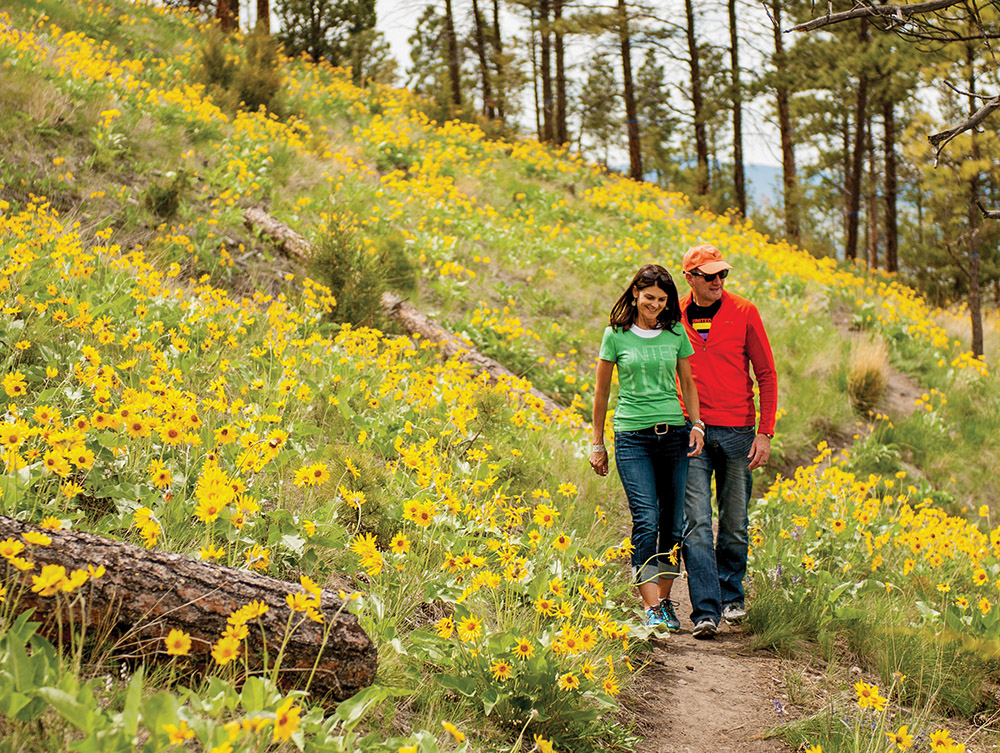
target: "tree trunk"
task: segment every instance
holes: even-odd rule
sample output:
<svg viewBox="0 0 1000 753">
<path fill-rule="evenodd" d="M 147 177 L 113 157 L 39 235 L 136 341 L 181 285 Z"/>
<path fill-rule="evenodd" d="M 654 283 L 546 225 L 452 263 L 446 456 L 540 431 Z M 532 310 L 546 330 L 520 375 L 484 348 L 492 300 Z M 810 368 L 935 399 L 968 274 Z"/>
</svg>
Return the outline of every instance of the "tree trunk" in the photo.
<svg viewBox="0 0 1000 753">
<path fill-rule="evenodd" d="M 445 37 L 449 76 L 452 92 L 452 103 L 456 111 L 461 108 L 462 102 L 458 47 L 451 0 L 445 0 Z"/>
<path fill-rule="evenodd" d="M 694 124 L 696 155 L 697 162 L 696 185 L 696 194 L 700 196 L 706 195 L 709 189 L 708 176 L 708 150 L 700 70 L 698 47 L 695 31 L 695 20 L 692 0 L 685 0 L 685 8 L 687 25 L 686 33 L 690 62 L 691 94 Z"/>
<path fill-rule="evenodd" d="M 855 128 L 852 156 L 851 169 L 848 179 L 847 189 L 848 209 L 846 229 L 846 240 L 845 255 L 847 259 L 853 260 L 857 259 L 860 210 L 861 184 L 864 153 L 864 144 L 868 91 L 868 74 L 862 70 L 859 75 L 854 124 Z M 862 49 L 867 39 L 867 20 L 863 18 L 860 23 L 859 38 Z"/>
<path fill-rule="evenodd" d="M 973 354 L 978 357 L 984 355 L 984 337 L 981 304 L 982 300 L 980 275 L 979 228 L 981 216 L 977 204 L 979 200 L 979 173 L 974 171 L 969 180 L 969 195 L 968 216 L 969 220 L 968 249 L 969 260 L 968 265 L 969 288 L 968 301 L 972 339 L 971 346 Z M 968 105 L 970 118 L 980 109 L 977 97 L 975 61 L 976 52 L 971 43 L 966 43 L 966 52 Z M 977 163 L 981 157 L 976 129 L 971 129 L 969 133 L 971 141 L 971 159 Z"/>
<path fill-rule="evenodd" d="M 261 29 L 267 34 L 271 34 L 270 21 L 270 0 L 257 0 L 257 11 L 256 28 Z"/>
<path fill-rule="evenodd" d="M 792 125 L 790 111 L 790 88 L 788 84 L 788 73 L 781 26 L 781 0 L 774 0 L 771 4 L 771 11 L 773 16 L 774 60 L 776 72 L 776 83 L 775 92 L 782 157 L 783 199 L 785 234 L 790 242 L 798 244 L 800 240 L 800 231 L 796 168 Z"/>
<path fill-rule="evenodd" d="M 532 71 L 532 83 L 534 106 L 536 133 L 538 141 L 544 141 L 544 135 L 541 117 L 542 116 L 539 95 L 539 76 L 538 53 L 536 40 L 537 18 L 533 6 L 530 10 L 531 25 L 530 44 Z"/>
<path fill-rule="evenodd" d="M 619 24 L 619 36 L 623 70 L 624 96 L 630 164 L 630 178 L 639 181 L 643 181 L 641 146 L 633 77 L 632 73 L 630 49 L 631 44 L 628 26 L 628 14 L 625 0 L 618 0 Z"/>
<path fill-rule="evenodd" d="M 542 88 L 542 141 L 551 143 L 554 139 L 554 103 L 552 85 L 551 62 L 551 33 L 549 15 L 550 8 L 549 0 L 541 0 L 539 7 L 540 57 Z"/>
<path fill-rule="evenodd" d="M 506 89 L 504 78 L 504 69 L 502 57 L 503 51 L 499 19 L 499 0 L 493 0 L 493 41 L 495 53 L 495 63 L 497 98 L 496 104 L 497 110 L 497 115 L 500 120 L 505 120 L 505 111 Z"/>
<path fill-rule="evenodd" d="M 884 180 L 885 206 L 884 229 L 886 240 L 886 270 L 891 273 L 898 272 L 898 242 L 897 197 L 898 192 L 897 179 L 897 167 L 895 149 L 895 132 L 894 105 L 888 93 L 883 102 L 882 110 L 884 134 L 883 144 L 885 173 Z"/>
<path fill-rule="evenodd" d="M 878 269 L 879 263 L 878 220 L 875 157 L 875 150 L 872 131 L 872 119 L 870 115 L 866 119 L 866 143 L 868 155 L 868 167 L 866 199 L 867 251 L 868 265 L 870 269 Z"/>
<path fill-rule="evenodd" d="M 237 19 L 234 13 L 234 4 L 238 11 L 238 0 L 217 0 L 216 11 L 216 18 L 222 32 L 227 33 L 234 31 L 237 27 Z"/>
<path fill-rule="evenodd" d="M 478 0 L 473 0 L 472 4 L 474 19 L 475 41 L 481 72 L 483 95 L 483 112 L 486 117 L 491 120 L 495 118 L 495 110 L 491 88 L 490 73 L 487 62 L 485 39 L 483 28 L 483 20 L 478 7 Z"/>
<path fill-rule="evenodd" d="M 154 658 L 167 658 L 162 639 L 173 629 L 183 630 L 192 637 L 191 659 L 209 666 L 211 646 L 222 636 L 230 613 L 254 600 L 268 606 L 267 612 L 247 625 L 250 631 L 242 648 L 251 669 L 262 670 L 264 655 L 274 662 L 285 639 L 290 612 L 285 596 L 300 591 L 300 586 L 251 572 L 216 565 L 173 553 L 147 549 L 90 534 L 68 531 L 43 531 L 53 540 L 49 546 L 32 546 L 28 560 L 35 562 L 35 570 L 20 574 L 24 588 L 7 596 L 21 611 L 32 607 L 46 632 L 58 631 L 60 609 L 64 625 L 70 609 L 75 624 L 113 640 L 118 651 Z M 358 619 L 344 609 L 344 603 L 325 590 L 321 595 L 322 625 L 292 613 L 293 632 L 287 638 L 279 675 L 286 685 L 308 686 L 319 696 L 329 695 L 342 701 L 373 682 L 377 666 L 376 646 L 361 628 Z M 78 591 L 84 599 L 72 602 L 60 596 L 42 596 L 31 591 L 31 573 L 38 574 L 45 565 L 59 565 L 68 572 L 103 566 L 106 571 L 101 578 L 91 578 Z M 37 527 L 11 518 L 0 516 L 0 539 L 22 537 L 26 531 L 41 531 Z"/>
<path fill-rule="evenodd" d="M 553 16 L 555 24 L 554 32 L 556 101 L 555 106 L 555 140 L 560 145 L 568 144 L 567 111 L 567 97 L 565 67 L 564 35 L 561 22 L 562 18 L 563 0 L 553 0 Z"/>
<path fill-rule="evenodd" d="M 737 26 L 736 0 L 729 0 L 728 5 L 729 14 L 731 73 L 732 77 L 733 133 L 733 177 L 735 190 L 736 208 L 742 218 L 747 214 L 743 151 L 742 118 L 742 94 L 741 77 L 738 54 L 739 48 L 739 38 Z"/>
</svg>

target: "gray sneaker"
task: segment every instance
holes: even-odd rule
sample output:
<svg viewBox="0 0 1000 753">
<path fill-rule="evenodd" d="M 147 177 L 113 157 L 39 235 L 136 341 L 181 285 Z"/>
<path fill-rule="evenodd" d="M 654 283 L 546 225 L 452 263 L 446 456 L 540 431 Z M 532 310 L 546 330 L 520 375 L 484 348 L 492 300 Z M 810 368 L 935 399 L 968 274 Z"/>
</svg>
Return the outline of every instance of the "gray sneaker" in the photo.
<svg viewBox="0 0 1000 753">
<path fill-rule="evenodd" d="M 732 624 L 739 624 L 746 616 L 746 611 L 742 604 L 735 603 L 724 606 L 722 613 L 723 619 Z"/>
<path fill-rule="evenodd" d="M 697 623 L 692 632 L 692 636 L 697 639 L 711 639 L 717 634 L 718 630 L 717 624 L 709 618 L 703 618 Z"/>
</svg>

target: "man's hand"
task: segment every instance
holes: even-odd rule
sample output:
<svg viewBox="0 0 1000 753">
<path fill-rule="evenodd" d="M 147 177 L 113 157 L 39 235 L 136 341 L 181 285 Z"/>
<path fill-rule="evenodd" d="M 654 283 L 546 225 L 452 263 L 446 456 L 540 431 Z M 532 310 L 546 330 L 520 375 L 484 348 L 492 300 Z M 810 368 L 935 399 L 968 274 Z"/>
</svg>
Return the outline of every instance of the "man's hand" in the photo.
<svg viewBox="0 0 1000 753">
<path fill-rule="evenodd" d="M 771 438 L 764 434 L 757 434 L 748 455 L 749 463 L 749 469 L 752 471 L 767 464 L 770 458 L 771 444 Z"/>
</svg>

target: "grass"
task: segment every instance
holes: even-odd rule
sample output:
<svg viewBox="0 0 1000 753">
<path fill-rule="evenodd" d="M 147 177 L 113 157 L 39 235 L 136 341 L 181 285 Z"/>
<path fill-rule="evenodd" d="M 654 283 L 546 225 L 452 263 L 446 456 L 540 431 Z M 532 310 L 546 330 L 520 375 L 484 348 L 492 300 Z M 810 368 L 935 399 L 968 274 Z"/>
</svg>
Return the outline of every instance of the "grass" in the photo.
<svg viewBox="0 0 1000 753">
<path fill-rule="evenodd" d="M 851 345 L 847 379 L 848 394 L 855 412 L 865 417 L 875 410 L 883 400 L 887 388 L 889 364 L 887 345 L 879 339 L 866 337 L 855 339 Z"/>
<path fill-rule="evenodd" d="M 638 265 L 652 259 L 676 271 L 682 251 L 699 240 L 718 244 L 737 268 L 726 286 L 758 303 L 775 351 L 782 410 L 773 451 L 786 478 L 755 509 L 755 593 L 748 618 L 756 645 L 795 655 L 853 653 L 889 687 L 890 672 L 909 670 L 919 687 L 908 701 L 958 714 L 969 714 L 994 669 L 972 649 L 947 662 L 954 642 L 920 642 L 942 625 L 967 638 L 988 633 L 993 618 L 978 608 L 974 566 L 976 536 L 956 521 L 920 517 L 951 497 L 953 514 L 994 499 L 987 459 L 996 454 L 996 380 L 963 357 L 910 291 L 764 238 L 748 226 L 687 209 L 683 199 L 607 175 L 570 156 L 523 141 L 489 142 L 469 124 L 428 124 L 412 96 L 383 88 L 355 90 L 328 69 L 285 60 L 288 119 L 223 114 L 197 94 L 176 89 L 197 63 L 197 30 L 181 18 L 110 0 L 103 6 L 15 4 L 17 24 L 48 7 L 56 23 L 109 36 L 123 58 L 142 58 L 141 81 L 176 98 L 141 100 L 111 75 L 75 80 L 51 67 L 59 45 L 38 59 L 0 43 L 2 116 L 10 118 L 3 168 L 4 223 L 19 211 L 43 257 L 4 291 L 3 334 L 9 349 L 3 375 L 22 369 L 31 393 L 17 407 L 28 422 L 45 400 L 58 406 L 66 420 L 91 412 L 106 379 L 115 410 L 134 401 L 158 420 L 196 408 L 199 439 L 174 448 L 158 438 L 94 432 L 81 439 L 95 454 L 95 466 L 72 471 L 85 492 L 70 498 L 63 479 L 25 465 L 31 486 L 9 485 L 2 504 L 37 520 L 49 512 L 80 527 L 137 541 L 150 537 L 136 507 L 148 508 L 160 530 L 157 545 L 194 555 L 207 542 L 225 549 L 225 562 L 241 566 L 251 545 L 269 548 L 269 573 L 289 579 L 306 572 L 338 589 L 365 591 L 354 604 L 384 656 L 379 681 L 368 706 L 302 709 L 307 739 L 345 746 L 445 746 L 442 720 L 476 732 L 476 746 L 507 749 L 543 733 L 567 749 L 622 749 L 637 743 L 615 718 L 613 687 L 633 681 L 627 658 L 643 652 L 642 631 L 633 625 L 627 569 L 615 561 L 625 520 L 616 483 L 588 474 L 583 454 L 594 358 L 609 306 Z M 574 409 L 552 421 L 505 383 L 489 389 L 455 362 L 442 363 L 431 350 L 339 322 L 375 322 L 373 295 L 346 314 L 352 294 L 375 291 L 374 278 L 399 292 L 413 283 L 412 299 Z M 822 441 L 848 445 L 857 425 L 851 405 L 850 346 L 828 319 L 840 304 L 906 368 L 937 388 L 915 416 L 894 426 L 881 420 L 845 466 L 823 460 L 840 475 L 826 479 L 811 461 Z M 189 691 L 147 676 L 141 707 L 152 748 L 168 746 L 161 725 L 189 719 L 207 750 L 221 743 L 226 721 L 260 718 L 271 724 L 286 694 L 269 687 L 266 702 L 252 702 L 222 672 Z M 326 290 L 241 230 L 243 207 L 261 204 L 316 242 L 336 213 L 353 228 L 339 260 L 381 257 L 362 280 L 337 283 L 341 306 L 330 309 Z M 193 497 L 212 451 L 262 507 L 240 528 L 230 512 L 210 528 L 197 519 Z M 554 649 L 589 621 L 604 625 L 596 668 Z M 905 546 L 916 530 L 927 552 L 947 541 L 965 549 L 907 567 Z M 440 619 L 484 619 L 482 639 L 445 638 Z M 556 621 L 535 603 L 561 589 L 573 598 L 574 617 Z M 155 460 L 168 463 L 175 480 L 168 495 L 150 485 L 148 466 Z M 29 190 L 47 193 L 62 213 L 59 231 L 29 199 Z M 295 486 L 297 473 L 317 462 L 331 475 L 318 487 Z M 69 694 L 102 669 L 60 668 Z M 802 733 L 846 739 L 857 730 L 830 722 Z M 41 723 L 57 736 L 73 721 L 51 708 Z M 413 522 L 414 503 L 436 505 L 434 527 Z M 498 681 L 491 663 L 505 660 L 518 670 L 509 686 Z M 92 305 L 85 326 L 67 326 L 53 312 L 79 317 L 82 302 Z M 41 457 L 57 434 L 41 428 L 30 437 Z M 469 553 L 489 564 L 450 571 L 452 559 Z M 510 652 L 526 636 L 536 656 L 521 663 Z M 277 450 L 252 473 L 253 447 Z M 18 227 L 4 229 L 3 253 L 14 253 Z M 587 680 L 579 692 L 559 688 L 567 674 Z M 552 529 L 534 521 L 548 509 L 559 513 Z M 142 205 L 157 184 L 170 201 Z M 239 442 L 222 444 L 215 434 L 229 425 Z M 389 542 L 403 532 L 410 551 L 393 552 Z M 107 732 L 120 722 L 92 707 Z M 549 715 L 524 727 L 531 705 Z M 914 522 L 900 522 L 904 505 L 920 510 Z M 55 144 L 68 167 L 50 164 Z M 173 173 L 191 180 L 172 191 Z M 358 534 L 377 536 L 372 550 Z M 65 274 L 54 294 L 47 283 Z"/>
</svg>

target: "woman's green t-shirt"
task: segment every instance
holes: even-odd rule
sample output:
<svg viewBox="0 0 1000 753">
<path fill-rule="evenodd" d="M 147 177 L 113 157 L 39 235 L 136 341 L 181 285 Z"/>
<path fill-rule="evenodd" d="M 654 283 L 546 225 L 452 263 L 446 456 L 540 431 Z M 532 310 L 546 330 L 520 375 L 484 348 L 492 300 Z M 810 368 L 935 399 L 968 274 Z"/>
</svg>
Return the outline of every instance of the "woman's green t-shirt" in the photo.
<svg viewBox="0 0 1000 753">
<path fill-rule="evenodd" d="M 636 431 L 664 422 L 673 425 L 683 425 L 684 418 L 677 393 L 676 366 L 678 358 L 688 358 L 695 352 L 682 326 L 677 324 L 674 331 L 661 329 L 655 337 L 643 337 L 625 329 L 616 331 L 610 326 L 605 329 L 599 355 L 600 359 L 614 362 L 618 367 L 619 388 L 618 401 L 613 420 L 614 431 Z"/>
</svg>

